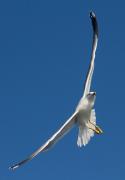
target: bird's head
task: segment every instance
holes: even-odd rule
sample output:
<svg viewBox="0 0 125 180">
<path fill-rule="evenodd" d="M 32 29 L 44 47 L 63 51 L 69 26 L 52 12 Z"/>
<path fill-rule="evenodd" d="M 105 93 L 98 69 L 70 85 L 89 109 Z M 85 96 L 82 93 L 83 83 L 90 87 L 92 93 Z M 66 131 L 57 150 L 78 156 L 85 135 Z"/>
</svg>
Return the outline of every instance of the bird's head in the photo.
<svg viewBox="0 0 125 180">
<path fill-rule="evenodd" d="M 96 96 L 96 92 L 90 92 L 87 94 L 87 98 L 93 108 L 94 105 Z"/>
</svg>

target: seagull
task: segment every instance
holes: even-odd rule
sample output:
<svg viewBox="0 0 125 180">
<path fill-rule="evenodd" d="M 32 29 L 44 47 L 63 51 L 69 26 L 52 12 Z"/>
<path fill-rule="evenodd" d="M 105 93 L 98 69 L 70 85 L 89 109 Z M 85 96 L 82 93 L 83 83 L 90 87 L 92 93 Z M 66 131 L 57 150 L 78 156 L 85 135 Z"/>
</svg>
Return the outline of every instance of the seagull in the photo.
<svg viewBox="0 0 125 180">
<path fill-rule="evenodd" d="M 96 92 L 91 92 L 90 89 L 93 73 L 94 69 L 94 65 L 95 55 L 97 47 L 98 39 L 98 25 L 96 17 L 94 13 L 95 12 L 90 12 L 90 17 L 92 24 L 93 32 L 93 36 L 92 47 L 90 63 L 89 68 L 84 86 L 84 91 L 83 95 L 80 100 L 76 108 L 74 113 L 71 116 L 61 127 L 54 135 L 47 140 L 44 144 L 28 157 L 20 162 L 10 167 L 11 170 L 14 170 L 18 168 L 27 162 L 31 160 L 35 157 L 40 153 L 46 151 L 51 148 L 54 144 L 64 136 L 74 125 L 78 125 L 79 130 L 78 134 L 77 145 L 80 147 L 87 145 L 91 138 L 92 137 L 93 137 L 95 132 L 97 134 L 101 134 L 103 133 L 102 129 L 98 126 L 96 124 L 96 116 L 94 107 L 96 95 Z"/>
</svg>

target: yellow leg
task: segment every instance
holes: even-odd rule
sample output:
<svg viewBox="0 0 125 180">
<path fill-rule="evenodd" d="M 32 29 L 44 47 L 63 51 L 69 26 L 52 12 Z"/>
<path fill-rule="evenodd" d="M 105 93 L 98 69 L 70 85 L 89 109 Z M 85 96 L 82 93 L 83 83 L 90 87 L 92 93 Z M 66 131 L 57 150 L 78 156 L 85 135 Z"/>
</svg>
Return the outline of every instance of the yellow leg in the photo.
<svg viewBox="0 0 125 180">
<path fill-rule="evenodd" d="M 88 128 L 92 130 L 97 134 L 102 134 L 103 133 L 102 129 L 98 126 L 89 121 L 87 124 Z"/>
<path fill-rule="evenodd" d="M 95 133 L 98 134 L 102 134 L 103 132 L 101 128 L 99 126 L 95 125 Z"/>
</svg>

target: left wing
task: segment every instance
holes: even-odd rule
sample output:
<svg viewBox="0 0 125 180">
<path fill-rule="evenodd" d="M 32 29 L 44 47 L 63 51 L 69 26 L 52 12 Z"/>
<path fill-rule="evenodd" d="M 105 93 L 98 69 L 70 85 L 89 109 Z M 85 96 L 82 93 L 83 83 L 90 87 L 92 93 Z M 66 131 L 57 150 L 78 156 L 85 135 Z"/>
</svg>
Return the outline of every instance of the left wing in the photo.
<svg viewBox="0 0 125 180">
<path fill-rule="evenodd" d="M 15 169 L 19 167 L 27 162 L 31 160 L 41 152 L 45 151 L 49 149 L 51 147 L 61 138 L 71 129 L 74 124 L 75 124 L 78 112 L 76 111 L 64 124 L 49 140 L 43 145 L 33 153 L 27 158 L 20 162 L 10 167 L 10 169 L 14 170 Z"/>
<path fill-rule="evenodd" d="M 92 12 L 90 12 L 90 17 L 92 22 L 93 32 L 93 40 L 92 49 L 91 56 L 91 60 L 89 68 L 86 79 L 84 88 L 84 92 L 83 97 L 85 97 L 90 91 L 91 82 L 94 69 L 95 51 L 96 52 L 98 40 L 98 25 L 96 17 L 94 13 Z"/>
</svg>

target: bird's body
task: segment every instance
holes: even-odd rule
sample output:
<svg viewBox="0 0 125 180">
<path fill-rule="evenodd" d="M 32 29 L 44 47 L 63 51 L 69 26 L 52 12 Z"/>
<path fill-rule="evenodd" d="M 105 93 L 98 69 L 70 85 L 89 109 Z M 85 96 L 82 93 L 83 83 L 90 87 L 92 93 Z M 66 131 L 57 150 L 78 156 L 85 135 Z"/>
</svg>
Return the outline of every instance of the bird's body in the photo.
<svg viewBox="0 0 125 180">
<path fill-rule="evenodd" d="M 79 126 L 83 126 L 87 123 L 88 123 L 89 120 L 91 115 L 91 107 L 89 101 L 88 102 L 87 98 L 83 99 L 82 99 L 78 105 L 77 109 L 75 109 L 79 112 L 77 118 L 77 122 Z"/>
<path fill-rule="evenodd" d="M 76 109 L 76 111 L 78 111 L 79 112 L 77 117 L 77 121 L 79 129 L 78 139 L 77 141 L 77 145 L 81 147 L 82 145 L 86 145 L 89 141 L 90 139 L 94 134 L 93 130 L 92 130 L 88 127 L 90 126 L 92 122 L 93 123 L 95 124 L 95 119 L 96 121 L 95 115 L 95 111 L 92 109 L 94 105 L 95 101 L 95 92 L 91 92 L 90 94 L 85 97 L 81 98 L 81 99 Z M 94 114 L 94 119 L 93 117 Z"/>
<path fill-rule="evenodd" d="M 51 147 L 61 138 L 76 124 L 78 125 L 79 129 L 77 144 L 80 147 L 87 144 L 92 136 L 94 136 L 94 132 L 95 133 L 99 134 L 103 132 L 102 131 L 96 124 L 96 118 L 95 111 L 93 108 L 95 103 L 96 93 L 94 92 L 90 92 L 90 89 L 92 77 L 94 69 L 94 65 L 95 55 L 96 50 L 98 41 L 98 26 L 95 14 L 92 12 L 91 11 L 90 16 L 92 22 L 93 32 L 93 39 L 92 48 L 91 59 L 88 73 L 86 79 L 84 88 L 84 92 L 82 97 L 79 102 L 74 113 L 73 114 L 61 127 L 50 139 L 38 149 L 27 158 L 20 162 L 10 167 L 10 169 L 14 170 L 30 160 L 31 160 L 37 155 L 41 152 L 48 150 Z"/>
</svg>

